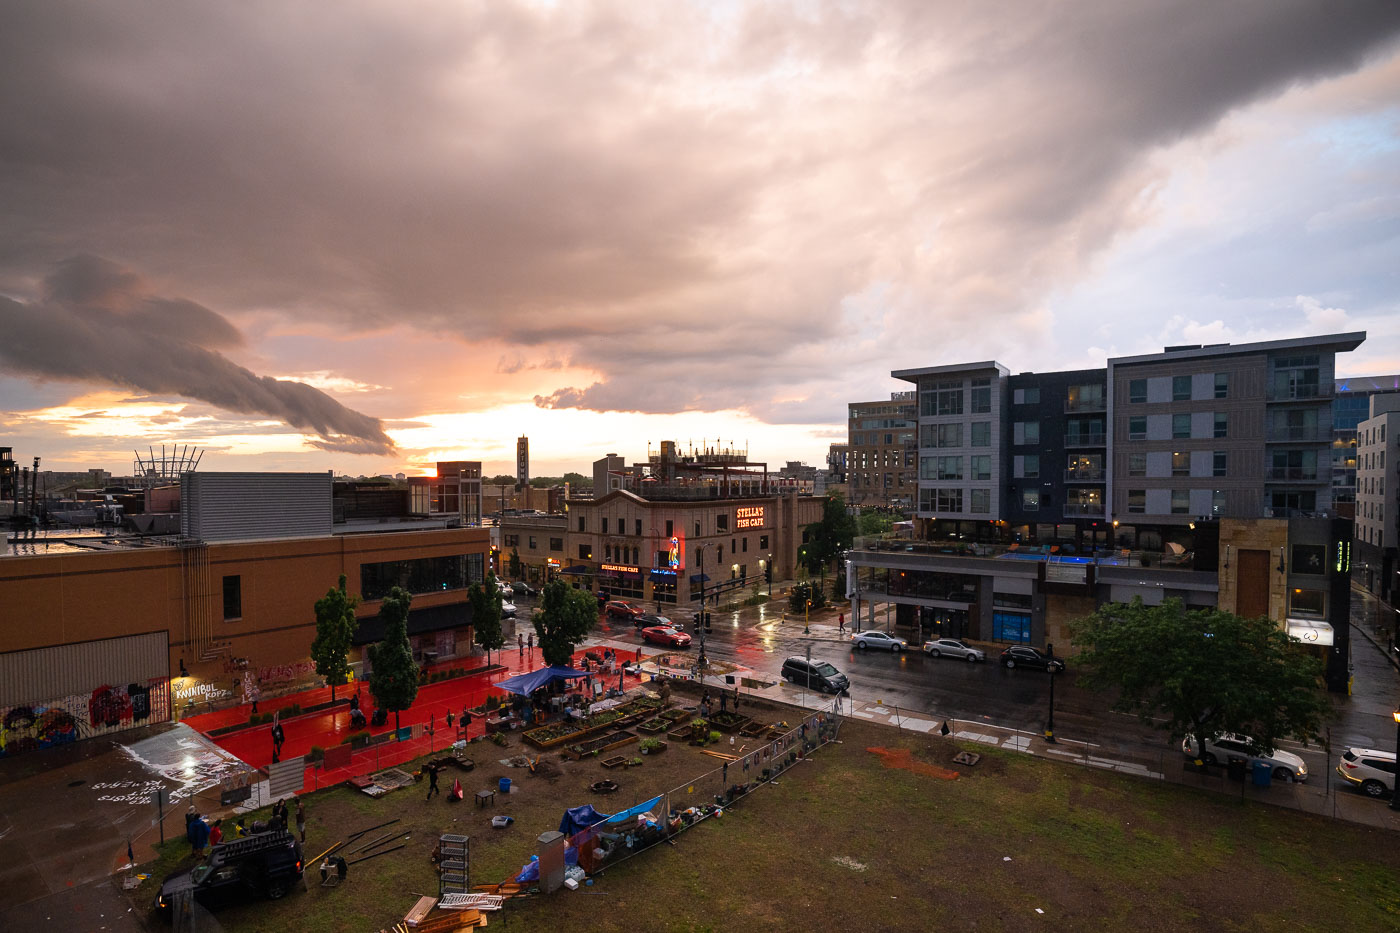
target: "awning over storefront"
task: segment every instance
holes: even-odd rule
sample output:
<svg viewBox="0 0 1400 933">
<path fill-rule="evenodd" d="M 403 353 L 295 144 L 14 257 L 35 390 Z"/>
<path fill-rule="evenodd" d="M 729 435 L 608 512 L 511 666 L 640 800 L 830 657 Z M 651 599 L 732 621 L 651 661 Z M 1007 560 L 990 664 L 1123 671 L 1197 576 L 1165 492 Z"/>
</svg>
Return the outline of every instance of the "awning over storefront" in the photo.
<svg viewBox="0 0 1400 933">
<path fill-rule="evenodd" d="M 704 583 L 709 581 L 710 579 L 706 574 L 693 574 L 690 578 L 690 583 Z"/>
<path fill-rule="evenodd" d="M 1320 620 L 1287 618 L 1287 634 L 1306 645 L 1329 646 L 1334 645 L 1334 631 L 1331 625 Z"/>
<path fill-rule="evenodd" d="M 583 565 L 572 565 L 560 571 L 561 573 L 574 574 L 586 573 L 589 569 Z"/>
</svg>

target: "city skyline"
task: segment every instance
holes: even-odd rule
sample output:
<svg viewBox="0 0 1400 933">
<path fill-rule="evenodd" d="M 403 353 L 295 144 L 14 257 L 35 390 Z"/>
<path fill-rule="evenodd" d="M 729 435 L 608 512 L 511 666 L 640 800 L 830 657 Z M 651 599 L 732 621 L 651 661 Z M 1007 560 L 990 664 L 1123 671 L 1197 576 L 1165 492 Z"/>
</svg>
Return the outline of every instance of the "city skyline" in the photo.
<svg viewBox="0 0 1400 933">
<path fill-rule="evenodd" d="M 409 11 L 348 2 L 331 14 L 295 2 L 160 9 L 62 2 L 16 11 L 0 39 L 0 102 L 9 116 L 0 129 L 0 442 L 55 469 L 129 471 L 134 450 L 178 442 L 206 449 L 203 470 L 331 470 L 352 475 L 430 472 L 436 460 L 481 459 L 486 474 L 513 473 L 515 438 L 530 436 L 532 475 L 582 471 L 605 452 L 640 460 L 659 442 L 737 444 L 758 461 L 823 463 L 828 444 L 846 440 L 846 405 L 906 389 L 891 370 L 996 358 L 1018 372 L 1085 368 L 1178 344 L 1257 341 L 1364 329 L 1368 341 L 1337 361 L 1342 378 L 1400 372 L 1400 6 L 1357 0 L 1346 17 L 1305 2 L 1164 2 L 984 10 L 951 3 L 871 4 L 428 4 Z"/>
</svg>

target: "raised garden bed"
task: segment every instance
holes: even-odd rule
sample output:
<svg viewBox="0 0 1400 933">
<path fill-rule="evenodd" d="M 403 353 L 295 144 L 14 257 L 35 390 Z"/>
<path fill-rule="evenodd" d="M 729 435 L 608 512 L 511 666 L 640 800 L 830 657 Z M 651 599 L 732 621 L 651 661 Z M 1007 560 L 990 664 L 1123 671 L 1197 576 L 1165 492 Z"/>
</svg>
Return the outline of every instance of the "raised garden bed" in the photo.
<svg viewBox="0 0 1400 933">
<path fill-rule="evenodd" d="M 614 756 L 604 759 L 600 762 L 604 768 L 614 769 L 623 766 L 627 764 L 628 759 L 620 755 Z"/>
<path fill-rule="evenodd" d="M 579 760 L 596 752 L 601 752 L 613 749 L 637 740 L 637 734 L 623 730 L 611 733 L 589 741 L 569 745 L 566 751 L 574 760 Z"/>
<path fill-rule="evenodd" d="M 739 735 L 747 737 L 757 737 L 762 736 L 770 728 L 765 724 L 758 723 L 751 720 L 749 723 L 740 728 Z"/>
<path fill-rule="evenodd" d="M 692 731 L 689 725 L 684 726 L 667 733 L 667 737 L 674 741 L 688 741 L 691 737 Z"/>
<path fill-rule="evenodd" d="M 738 731 L 752 722 L 751 718 L 732 712 L 725 711 L 712 714 L 709 720 L 712 728 L 727 733 Z"/>
<path fill-rule="evenodd" d="M 637 731 L 653 735 L 664 732 L 672 726 L 669 721 L 659 718 L 654 718 L 641 723 L 636 726 Z"/>
<path fill-rule="evenodd" d="M 659 754 L 665 751 L 668 746 L 666 742 L 653 738 L 644 739 L 640 744 L 640 750 L 643 755 L 650 754 Z"/>
<path fill-rule="evenodd" d="M 682 720 L 692 716 L 691 712 L 684 709 L 676 709 L 666 710 L 660 713 L 660 717 L 674 722 Z"/>
</svg>

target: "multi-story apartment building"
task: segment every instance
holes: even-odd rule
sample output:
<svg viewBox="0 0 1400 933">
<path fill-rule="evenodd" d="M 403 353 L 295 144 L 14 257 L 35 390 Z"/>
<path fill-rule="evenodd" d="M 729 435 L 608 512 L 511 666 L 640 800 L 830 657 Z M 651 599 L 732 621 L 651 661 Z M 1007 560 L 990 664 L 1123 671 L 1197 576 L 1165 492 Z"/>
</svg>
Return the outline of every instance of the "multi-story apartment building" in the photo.
<svg viewBox="0 0 1400 933">
<path fill-rule="evenodd" d="M 1369 417 L 1357 426 L 1357 458 L 1355 515 L 1356 559 L 1362 583 L 1388 603 L 1393 603 L 1400 583 L 1397 573 L 1397 551 L 1400 546 L 1400 402 L 1400 394 L 1375 395 L 1369 398 Z"/>
<path fill-rule="evenodd" d="M 1210 518 L 1327 514 L 1331 506 L 1332 403 L 1336 353 L 1355 349 L 1366 338 L 1363 332 L 1234 345 L 1169 347 L 1161 353 L 1109 360 L 1109 510 L 1120 540 L 1138 529 L 1176 528 Z"/>
<path fill-rule="evenodd" d="M 839 471 L 844 475 L 836 483 L 846 483 L 848 503 L 855 505 L 913 506 L 916 487 L 916 439 L 917 433 L 915 392 L 893 392 L 888 400 L 850 403 L 848 407 L 848 441 L 840 450 L 843 460 Z M 838 470 L 833 462 L 831 470 Z"/>
<path fill-rule="evenodd" d="M 483 512 L 481 461 L 452 461 L 436 463 L 436 477 L 408 477 L 410 496 L 410 510 L 412 514 L 430 517 L 454 517 L 463 525 L 480 525 Z"/>
<path fill-rule="evenodd" d="M 1357 425 L 1369 417 L 1370 398 L 1374 395 L 1400 392 L 1400 375 L 1351 377 L 1336 380 L 1333 404 L 1332 501 L 1334 510 L 1344 517 L 1353 517 L 1357 485 Z"/>
<path fill-rule="evenodd" d="M 918 402 L 918 496 L 914 512 L 919 519 L 955 522 L 959 533 L 973 534 L 981 526 L 1003 517 L 1005 482 L 1005 440 L 1008 369 L 993 361 L 893 371 L 893 377 L 915 383 Z"/>
</svg>

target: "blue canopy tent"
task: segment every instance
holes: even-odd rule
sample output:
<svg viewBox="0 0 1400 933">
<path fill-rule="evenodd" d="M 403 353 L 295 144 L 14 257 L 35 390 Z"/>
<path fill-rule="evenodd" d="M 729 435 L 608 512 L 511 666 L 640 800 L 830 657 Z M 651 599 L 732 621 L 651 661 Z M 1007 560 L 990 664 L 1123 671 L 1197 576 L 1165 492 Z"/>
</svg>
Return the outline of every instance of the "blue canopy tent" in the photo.
<svg viewBox="0 0 1400 933">
<path fill-rule="evenodd" d="M 552 666 L 514 676 L 501 681 L 494 686 L 511 693 L 528 696 L 541 687 L 556 680 L 575 679 L 589 677 L 588 673 L 564 666 Z"/>
<path fill-rule="evenodd" d="M 583 829 L 609 819 L 609 815 L 597 812 L 589 803 L 578 807 L 567 809 L 561 819 L 559 832 L 567 836 L 573 836 Z"/>
</svg>

